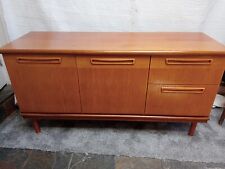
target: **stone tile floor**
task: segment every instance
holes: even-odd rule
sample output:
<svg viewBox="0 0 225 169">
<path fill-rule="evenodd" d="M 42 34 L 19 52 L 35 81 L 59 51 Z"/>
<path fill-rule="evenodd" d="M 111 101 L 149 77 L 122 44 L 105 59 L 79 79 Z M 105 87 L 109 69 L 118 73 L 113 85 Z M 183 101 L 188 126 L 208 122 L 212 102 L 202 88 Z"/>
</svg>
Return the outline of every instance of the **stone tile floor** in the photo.
<svg viewBox="0 0 225 169">
<path fill-rule="evenodd" d="M 36 150 L 11 149 L 5 148 L 0 148 L 0 169 L 225 169 L 225 163 L 212 163 L 190 162 L 183 162 L 172 160 L 163 160 L 147 158 L 130 157 L 120 156 L 105 155 L 85 154 L 74 153 L 62 152 L 48 152 Z"/>
</svg>

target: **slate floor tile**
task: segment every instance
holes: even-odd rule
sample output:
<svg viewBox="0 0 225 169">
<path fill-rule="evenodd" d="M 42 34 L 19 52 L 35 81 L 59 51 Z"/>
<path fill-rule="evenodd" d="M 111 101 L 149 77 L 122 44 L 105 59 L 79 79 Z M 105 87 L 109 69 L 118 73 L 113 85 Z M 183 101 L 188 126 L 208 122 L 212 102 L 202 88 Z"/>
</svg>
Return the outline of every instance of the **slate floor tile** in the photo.
<svg viewBox="0 0 225 169">
<path fill-rule="evenodd" d="M 56 152 L 55 155 L 55 157 L 52 169 L 68 169 L 69 165 L 70 162 L 72 157 L 72 153 L 60 152 Z"/>
<path fill-rule="evenodd" d="M 58 152 L 54 153 L 50 152 L 35 150 L 11 149 L 4 148 L 0 148 L 0 169 L 225 169 L 225 163 L 212 163 L 190 162 L 184 162 L 173 160 L 163 160 L 147 158 L 130 157 L 120 156 L 116 157 L 108 155 L 83 154 L 80 153 L 76 154 L 77 153 Z"/>
<path fill-rule="evenodd" d="M 115 164 L 114 163 L 114 156 L 107 155 L 103 155 L 85 154 L 73 154 L 70 165 L 69 169 L 114 169 Z"/>
<path fill-rule="evenodd" d="M 225 163 L 206 163 L 206 169 L 225 169 Z"/>
<path fill-rule="evenodd" d="M 162 169 L 162 165 L 161 160 L 148 158 L 131 157 L 130 157 L 120 156 L 122 157 L 117 157 L 115 161 L 115 169 Z"/>
<path fill-rule="evenodd" d="M 206 169 L 206 167 L 205 163 L 195 162 L 188 162 L 172 160 L 163 160 L 162 163 L 163 169 Z"/>
<path fill-rule="evenodd" d="M 5 148 L 0 148 L 0 169 L 9 169 L 7 168 L 14 169 L 18 169 L 22 168 L 24 164 L 28 158 L 28 157 L 31 152 L 30 150 L 11 149 Z"/>
<path fill-rule="evenodd" d="M 7 162 L 1 161 L 0 164 L 0 169 L 16 169 L 16 168 L 15 164 L 9 163 L 11 162 Z"/>
<path fill-rule="evenodd" d="M 53 164 L 54 166 L 55 153 L 48 152 L 42 151 L 32 151 L 23 169 L 52 169 Z"/>
</svg>

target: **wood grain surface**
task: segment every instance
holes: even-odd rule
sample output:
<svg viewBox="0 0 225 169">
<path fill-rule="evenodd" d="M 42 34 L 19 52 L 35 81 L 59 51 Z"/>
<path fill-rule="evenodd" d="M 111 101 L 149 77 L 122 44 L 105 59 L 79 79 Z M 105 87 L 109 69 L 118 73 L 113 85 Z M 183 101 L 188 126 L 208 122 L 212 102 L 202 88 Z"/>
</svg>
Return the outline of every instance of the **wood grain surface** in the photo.
<svg viewBox="0 0 225 169">
<path fill-rule="evenodd" d="M 19 104 L 20 110 L 23 112 L 40 112 L 44 113 L 48 112 L 74 113 L 77 112 L 81 112 L 81 107 L 79 91 L 77 70 L 76 67 L 76 57 L 70 57 L 62 55 L 35 55 L 23 54 L 21 55 L 14 55 L 6 56 L 5 60 L 12 84 L 14 90 Z"/>
<path fill-rule="evenodd" d="M 18 39 L 0 48 L 0 53 L 46 53 L 58 53 L 83 54 L 135 54 L 179 54 L 183 53 L 190 54 L 225 54 L 225 47 L 221 44 L 216 41 L 205 34 L 197 32 L 31 32 Z"/>
<path fill-rule="evenodd" d="M 146 115 L 158 115 L 185 116 L 194 117 L 196 116 L 201 117 L 205 116 L 205 117 L 209 116 L 210 111 L 215 97 L 215 95 L 218 89 L 218 85 L 159 85 L 149 84 L 148 89 L 148 94 L 146 108 Z"/>
<path fill-rule="evenodd" d="M 194 55 L 184 56 L 181 55 L 177 56 L 171 55 L 168 55 L 164 56 L 152 56 L 151 58 L 151 62 L 149 79 L 149 83 L 156 84 L 186 84 L 184 85 L 193 84 L 218 84 L 222 81 L 221 80 L 225 67 L 225 59 L 224 57 L 207 55 L 199 56 L 192 56 Z"/>
<path fill-rule="evenodd" d="M 32 112 L 34 113 L 26 112 L 22 112 L 21 115 L 26 118 L 36 119 L 63 120 L 105 120 L 128 121 L 137 121 L 156 122 L 207 122 L 209 119 L 209 117 L 197 117 L 177 116 L 168 116 L 162 115 L 164 116 L 144 115 L 115 115 L 109 114 L 111 115 L 105 114 L 75 114 L 77 113 L 71 114 L 64 114 L 66 113 L 61 114 L 58 112 L 54 113 L 56 114 L 50 113 L 45 113 Z"/>
<path fill-rule="evenodd" d="M 18 39 L 0 48 L 0 53 L 3 53 L 6 64 L 21 111 L 23 117 L 34 119 L 34 127 L 38 133 L 39 129 L 38 119 L 64 119 L 71 120 L 75 119 L 102 120 L 156 121 L 173 122 L 192 122 L 189 134 L 193 135 L 198 122 L 206 122 L 209 118 L 210 110 L 225 68 L 225 47 L 205 34 L 196 32 L 135 32 L 100 32 L 31 32 Z"/>
<path fill-rule="evenodd" d="M 87 56 L 83 57 L 77 56 L 77 64 L 79 76 L 80 91 L 81 95 L 82 109 L 83 113 L 108 114 L 144 114 L 147 88 L 148 74 L 149 69 L 150 57 L 144 56 L 141 57 L 129 56 L 130 57 L 122 56 L 117 57 L 113 56 L 107 56 L 103 57 L 99 56 Z M 93 59 L 97 61 L 97 60 L 101 60 L 101 62 L 95 62 L 95 64 L 92 64 Z"/>
</svg>

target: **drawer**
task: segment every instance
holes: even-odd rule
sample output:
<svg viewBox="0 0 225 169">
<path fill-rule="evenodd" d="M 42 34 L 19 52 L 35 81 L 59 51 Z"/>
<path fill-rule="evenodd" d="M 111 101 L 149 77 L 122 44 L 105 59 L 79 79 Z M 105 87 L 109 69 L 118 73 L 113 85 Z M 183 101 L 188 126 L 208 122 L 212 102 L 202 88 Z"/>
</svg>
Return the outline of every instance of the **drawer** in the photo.
<svg viewBox="0 0 225 169">
<path fill-rule="evenodd" d="M 221 57 L 199 56 L 200 57 L 194 56 L 152 56 L 151 59 L 150 71 L 149 82 L 153 84 L 219 84 L 221 80 L 221 79 L 225 66 Z"/>
<path fill-rule="evenodd" d="M 146 114 L 151 115 L 160 115 L 181 116 L 209 116 L 210 111 L 218 88 L 218 85 L 158 85 L 150 84 L 148 87 L 148 93 L 146 107 Z"/>
</svg>

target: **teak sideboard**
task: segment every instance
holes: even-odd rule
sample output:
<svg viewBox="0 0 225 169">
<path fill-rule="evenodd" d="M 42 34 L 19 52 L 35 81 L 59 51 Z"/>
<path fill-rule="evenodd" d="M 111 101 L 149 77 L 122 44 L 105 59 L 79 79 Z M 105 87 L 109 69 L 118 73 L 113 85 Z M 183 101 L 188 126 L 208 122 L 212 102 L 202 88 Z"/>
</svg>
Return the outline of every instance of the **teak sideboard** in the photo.
<svg viewBox="0 0 225 169">
<path fill-rule="evenodd" d="M 173 32 L 141 33 L 85 32 L 31 32 L 12 42 L 0 48 L 0 53 L 2 53 L 5 61 L 18 102 L 22 117 L 33 119 L 33 125 L 37 133 L 40 129 L 38 121 L 42 119 L 111 120 L 146 121 L 169 122 L 190 122 L 191 126 L 189 130 L 189 135 L 193 135 L 198 122 L 207 122 L 215 96 L 223 74 L 225 66 L 225 47 L 203 33 Z"/>
</svg>

